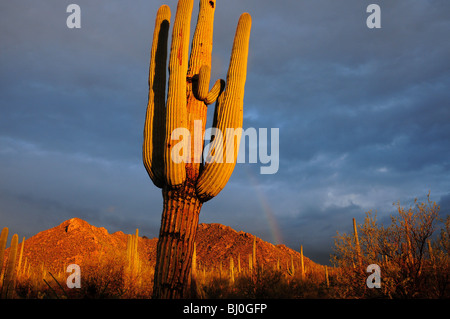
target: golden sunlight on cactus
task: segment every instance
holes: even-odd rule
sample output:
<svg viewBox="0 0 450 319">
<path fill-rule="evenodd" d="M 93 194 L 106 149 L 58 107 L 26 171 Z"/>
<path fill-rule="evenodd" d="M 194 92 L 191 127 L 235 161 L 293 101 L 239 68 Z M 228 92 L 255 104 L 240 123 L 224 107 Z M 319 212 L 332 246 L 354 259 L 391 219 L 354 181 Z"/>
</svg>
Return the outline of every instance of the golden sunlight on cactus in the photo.
<svg viewBox="0 0 450 319">
<path fill-rule="evenodd" d="M 151 50 L 151 57 L 149 75 L 149 91 L 147 111 L 144 130 L 143 157 L 143 161 L 149 175 L 152 180 L 157 187 L 162 187 L 164 179 L 163 158 L 163 148 L 165 129 L 165 117 L 166 113 L 165 104 L 166 70 L 167 46 L 167 37 L 169 29 L 170 14 L 170 8 L 164 4 L 158 11 L 155 24 L 154 38 Z M 153 147 L 153 145 L 157 145 L 162 147 Z"/>
<path fill-rule="evenodd" d="M 144 165 L 153 183 L 163 189 L 164 204 L 157 253 L 153 297 L 158 298 L 179 298 L 183 296 L 191 267 L 194 242 L 197 230 L 199 212 L 203 203 L 217 195 L 223 188 L 229 179 L 234 169 L 237 157 L 242 128 L 244 91 L 247 69 L 247 60 L 251 23 L 251 16 L 247 13 L 242 14 L 237 25 L 226 82 L 219 78 L 210 90 L 211 57 L 213 42 L 213 27 L 216 4 L 214 0 L 200 0 L 198 17 L 190 54 L 189 49 L 190 28 L 193 0 L 179 0 L 174 22 L 169 59 L 169 76 L 166 100 L 165 96 L 168 32 L 171 15 L 169 6 L 163 5 L 157 12 L 150 59 L 148 104 L 144 129 L 143 156 Z M 217 138 L 212 141 L 214 153 L 224 155 L 216 162 L 203 164 L 204 137 L 207 114 L 207 107 L 216 100 L 213 127 L 224 133 L 223 139 Z"/>
<path fill-rule="evenodd" d="M 14 289 L 14 283 L 16 275 L 17 269 L 17 265 L 16 261 L 18 245 L 18 235 L 14 234 L 11 240 L 10 250 L 6 267 L 4 273 L 2 288 L 1 292 L 2 298 L 8 298 L 11 296 Z"/>
<path fill-rule="evenodd" d="M 223 94 L 219 98 L 216 109 L 213 126 L 218 128 L 224 134 L 223 141 L 219 139 L 215 139 L 212 144 L 211 148 L 227 157 L 232 153 L 233 159 L 225 158 L 221 161 L 215 161 L 207 164 L 197 183 L 197 191 L 201 199 L 208 200 L 217 195 L 223 188 L 232 174 L 237 158 L 241 133 L 238 129 L 242 129 L 243 117 L 243 104 L 249 38 L 250 37 L 251 19 L 250 14 L 244 13 L 239 20 L 234 42 L 230 64 L 227 76 L 226 88 Z M 230 147 L 234 148 L 231 152 L 225 148 Z"/>
</svg>

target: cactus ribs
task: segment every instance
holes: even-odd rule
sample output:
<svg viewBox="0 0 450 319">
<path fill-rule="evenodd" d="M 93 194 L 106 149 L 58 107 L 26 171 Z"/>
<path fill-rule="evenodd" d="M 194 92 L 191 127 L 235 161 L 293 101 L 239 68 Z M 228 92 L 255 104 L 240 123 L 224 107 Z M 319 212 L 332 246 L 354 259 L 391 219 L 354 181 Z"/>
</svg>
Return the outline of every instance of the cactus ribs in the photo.
<svg viewBox="0 0 450 319">
<path fill-rule="evenodd" d="M 234 40 L 226 82 L 219 78 L 209 91 L 215 1 L 200 0 L 198 19 L 189 58 L 189 37 L 193 0 L 179 0 L 174 23 L 169 61 L 169 75 L 166 101 L 166 69 L 168 34 L 171 12 L 167 5 L 161 6 L 157 13 L 150 60 L 148 105 L 144 130 L 143 161 L 150 178 L 156 186 L 162 189 L 163 199 L 163 210 L 157 252 L 153 294 L 153 298 L 182 298 L 185 290 L 190 271 L 194 243 L 197 231 L 199 215 L 203 203 L 217 195 L 227 183 L 234 169 L 238 152 L 240 140 L 239 136 L 224 136 L 223 141 L 212 141 L 212 148 L 220 150 L 225 154 L 227 145 L 234 148 L 234 162 L 224 161 L 204 164 L 196 159 L 202 158 L 203 146 L 203 139 L 199 139 L 190 145 L 192 159 L 185 161 L 174 161 L 172 157 L 173 149 L 177 142 L 172 139 L 172 131 L 183 127 L 193 134 L 195 122 L 200 120 L 202 124 L 202 137 L 205 131 L 208 104 L 215 103 L 213 126 L 225 133 L 227 128 L 241 128 L 243 120 L 243 105 L 247 66 L 247 60 L 251 23 L 251 16 L 244 12 L 239 19 Z M 233 143 L 225 142 L 229 138 L 235 138 Z"/>
</svg>

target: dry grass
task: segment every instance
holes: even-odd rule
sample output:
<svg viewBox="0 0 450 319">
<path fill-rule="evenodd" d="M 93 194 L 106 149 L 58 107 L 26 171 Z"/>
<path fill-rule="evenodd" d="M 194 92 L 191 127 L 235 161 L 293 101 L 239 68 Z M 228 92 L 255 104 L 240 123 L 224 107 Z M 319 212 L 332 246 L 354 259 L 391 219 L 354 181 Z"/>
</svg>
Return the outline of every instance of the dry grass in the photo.
<svg viewBox="0 0 450 319">
<path fill-rule="evenodd" d="M 444 220 L 439 218 L 439 207 L 428 199 L 428 203 L 415 203 L 414 207 L 404 208 L 397 204 L 399 214 L 392 216 L 390 225 L 385 226 L 378 223 L 375 214 L 368 212 L 363 223 L 355 226 L 356 231 L 352 234 L 337 234 L 332 258 L 333 266 L 328 268 L 312 263 L 308 264 L 303 274 L 298 259 L 282 266 L 278 263 L 252 266 L 250 261 L 245 262 L 237 259 L 215 265 L 196 264 L 196 271 L 191 278 L 187 298 L 215 299 L 220 298 L 267 298 L 274 299 L 307 298 L 311 299 L 330 298 L 348 299 L 361 298 L 450 298 L 450 264 L 449 260 L 450 244 L 450 216 Z M 137 246 L 131 245 L 124 251 L 118 251 L 114 254 L 101 253 L 95 258 L 87 259 L 81 266 L 81 288 L 67 288 L 66 281 L 70 273 L 66 273 L 66 265 L 57 271 L 50 272 L 42 265 L 30 265 L 25 259 L 17 270 L 10 298 L 37 299 L 54 298 L 113 298 L 128 299 L 151 298 L 153 285 L 154 265 L 137 253 Z M 371 264 L 378 264 L 381 270 L 381 288 L 367 288 L 366 279 L 370 274 L 366 272 L 366 267 Z M 134 247 L 136 253 L 130 252 L 130 246 Z M 9 261 L 5 258 L 4 265 Z"/>
</svg>

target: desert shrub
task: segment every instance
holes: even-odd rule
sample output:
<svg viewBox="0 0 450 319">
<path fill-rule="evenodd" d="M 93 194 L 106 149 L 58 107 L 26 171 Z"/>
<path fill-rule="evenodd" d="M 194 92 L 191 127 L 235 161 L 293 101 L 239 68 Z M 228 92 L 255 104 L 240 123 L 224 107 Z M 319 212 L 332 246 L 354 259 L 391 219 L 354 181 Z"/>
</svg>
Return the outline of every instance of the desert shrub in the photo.
<svg viewBox="0 0 450 319">
<path fill-rule="evenodd" d="M 285 274 L 279 271 L 268 269 L 264 269 L 260 267 L 256 267 L 256 269 L 251 273 L 238 277 L 235 284 L 235 297 L 240 298 L 254 298 L 259 299 L 272 298 L 289 298 L 288 294 L 288 283 Z"/>
<path fill-rule="evenodd" d="M 339 298 L 438 298 L 448 296 L 449 264 L 449 248 L 448 244 L 449 222 L 448 215 L 441 232 L 440 236 L 433 236 L 441 220 L 439 216 L 439 207 L 436 203 L 431 201 L 428 194 L 428 202 L 419 203 L 416 198 L 413 207 L 405 208 L 397 204 L 397 215 L 391 216 L 391 224 L 387 226 L 381 225 L 377 222 L 376 214 L 367 211 L 364 223 L 357 226 L 357 232 L 353 234 L 338 234 L 335 243 L 333 259 L 334 264 L 339 270 L 336 277 L 336 288 L 333 293 Z M 380 289 L 369 289 L 366 284 L 366 280 L 369 275 L 366 271 L 367 265 L 376 264 L 380 266 L 382 285 Z"/>
<path fill-rule="evenodd" d="M 63 267 L 58 271 L 47 271 L 44 266 L 39 266 L 30 267 L 27 271 L 20 274 L 17 278 L 13 298 L 44 299 L 75 299 L 88 298 L 92 299 L 111 298 L 150 298 L 152 293 L 154 269 L 148 261 L 140 260 L 139 267 L 130 271 L 125 253 L 119 252 L 114 255 L 101 254 L 95 258 L 87 258 L 80 264 L 81 272 L 81 288 L 68 288 L 66 282 L 68 275 Z"/>
<path fill-rule="evenodd" d="M 207 299 L 221 299 L 226 298 L 230 295 L 231 291 L 229 280 L 225 278 L 215 277 L 213 277 L 209 282 L 207 285 L 204 285 L 200 288 L 203 292 L 202 296 Z"/>
<path fill-rule="evenodd" d="M 206 280 L 199 280 L 195 283 L 201 292 L 197 297 L 208 299 L 223 299 L 227 298 L 248 299 L 280 299 L 303 298 L 329 298 L 329 290 L 324 280 L 324 276 L 315 272 L 311 272 L 303 279 L 300 274 L 290 275 L 284 271 L 257 267 L 252 272 L 248 271 L 238 274 L 232 283 L 229 276 L 224 276 L 219 273 L 210 272 L 207 276 Z"/>
</svg>

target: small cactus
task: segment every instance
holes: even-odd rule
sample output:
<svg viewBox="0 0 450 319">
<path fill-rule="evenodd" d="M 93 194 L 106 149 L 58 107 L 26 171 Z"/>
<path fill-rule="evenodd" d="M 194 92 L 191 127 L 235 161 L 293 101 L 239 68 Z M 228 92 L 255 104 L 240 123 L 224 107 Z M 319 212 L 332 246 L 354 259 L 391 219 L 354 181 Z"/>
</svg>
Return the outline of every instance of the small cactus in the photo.
<svg viewBox="0 0 450 319">
<path fill-rule="evenodd" d="M 304 257 L 303 252 L 303 248 L 302 244 L 300 249 L 301 259 L 301 273 L 302 279 L 304 279 L 305 273 L 304 260 L 303 255 Z"/>
<path fill-rule="evenodd" d="M 21 274 L 20 271 L 22 263 L 23 254 L 25 241 L 25 237 L 23 237 L 20 249 L 19 257 L 18 261 L 17 270 L 17 275 L 19 275 Z"/>
<path fill-rule="evenodd" d="M 289 267 L 288 265 L 287 270 L 287 271 L 290 276 L 294 276 L 295 274 L 295 270 L 293 256 L 291 253 L 291 266 Z"/>
<path fill-rule="evenodd" d="M 362 266 L 362 260 L 361 251 L 360 247 L 358 234 L 357 231 L 357 227 L 355 218 L 353 218 L 353 223 L 354 237 L 356 249 L 357 257 L 358 261 L 360 266 Z"/>
<path fill-rule="evenodd" d="M 253 238 L 253 242 L 252 259 L 252 265 L 255 269 L 257 265 L 256 252 L 256 236 L 254 236 Z"/>
<path fill-rule="evenodd" d="M 232 255 L 230 258 L 230 280 L 233 285 L 235 280 L 234 269 L 234 261 Z"/>
<path fill-rule="evenodd" d="M 241 271 L 241 267 L 240 258 L 240 253 L 238 253 L 238 258 L 237 262 L 238 268 L 238 272 L 240 275 Z"/>
<path fill-rule="evenodd" d="M 6 227 L 5 226 L 2 230 L 0 237 L 0 286 L 2 282 L 3 265 L 4 260 L 4 254 L 7 242 L 8 235 L 9 229 Z"/>
<path fill-rule="evenodd" d="M 16 274 L 16 261 L 18 245 L 18 235 L 14 234 L 11 241 L 10 249 L 8 257 L 8 260 L 4 274 L 2 289 L 2 298 L 10 298 L 14 289 Z"/>
<path fill-rule="evenodd" d="M 129 234 L 127 237 L 127 270 L 129 275 L 131 276 L 135 276 L 139 270 L 140 262 L 138 251 L 138 229 L 136 229 L 136 233 L 133 235 Z"/>
<path fill-rule="evenodd" d="M 197 266 L 198 268 L 197 261 L 196 244 L 195 242 L 194 245 L 193 252 L 192 261 L 191 278 L 195 280 L 197 276 Z"/>
</svg>

